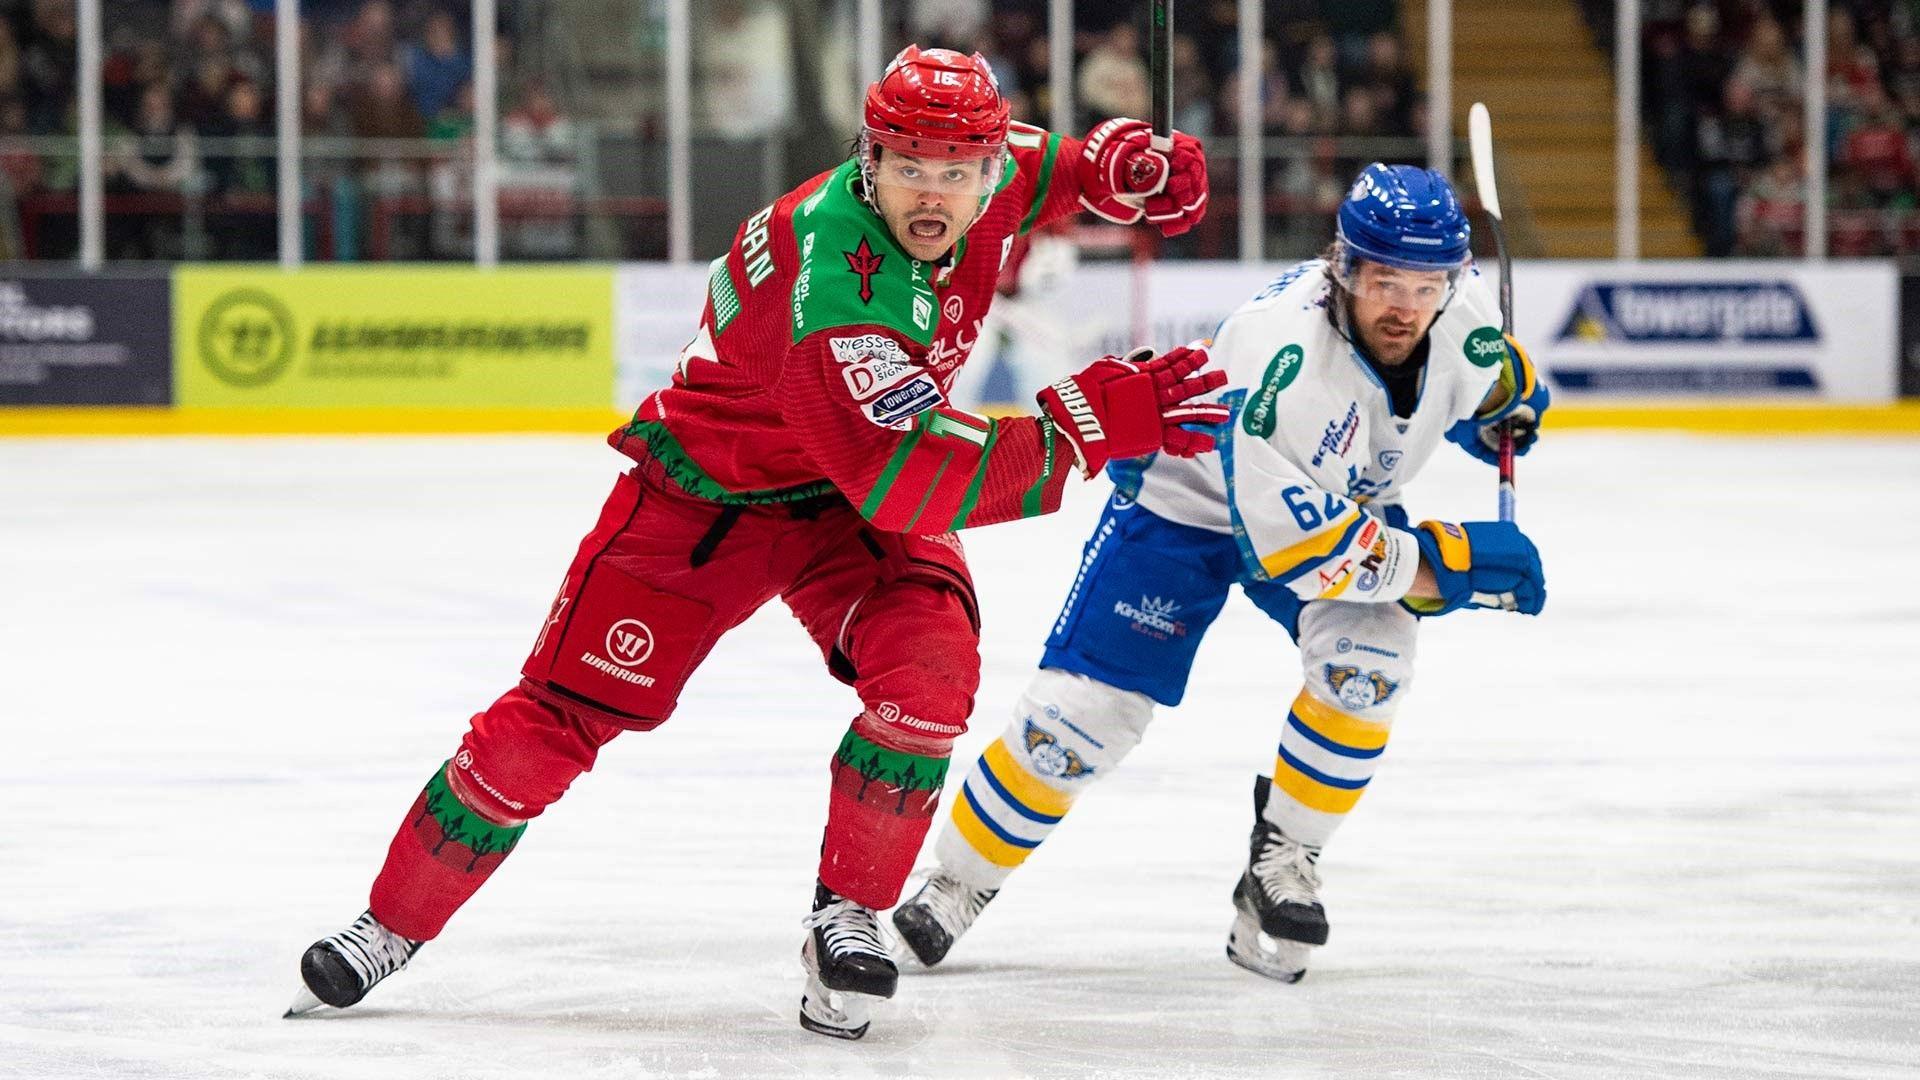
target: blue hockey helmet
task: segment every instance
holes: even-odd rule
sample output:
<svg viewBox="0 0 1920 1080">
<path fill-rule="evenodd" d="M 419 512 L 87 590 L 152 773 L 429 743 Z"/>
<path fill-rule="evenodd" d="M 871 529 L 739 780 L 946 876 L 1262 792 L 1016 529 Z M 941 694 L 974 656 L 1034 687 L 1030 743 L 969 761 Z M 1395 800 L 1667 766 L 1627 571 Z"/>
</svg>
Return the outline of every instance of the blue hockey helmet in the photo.
<svg viewBox="0 0 1920 1080">
<path fill-rule="evenodd" d="M 1338 211 L 1336 229 L 1339 257 L 1334 272 L 1343 284 L 1350 282 L 1355 257 L 1402 269 L 1458 272 L 1470 256 L 1470 224 L 1449 183 L 1439 172 L 1417 166 L 1374 163 L 1363 169 Z"/>
</svg>

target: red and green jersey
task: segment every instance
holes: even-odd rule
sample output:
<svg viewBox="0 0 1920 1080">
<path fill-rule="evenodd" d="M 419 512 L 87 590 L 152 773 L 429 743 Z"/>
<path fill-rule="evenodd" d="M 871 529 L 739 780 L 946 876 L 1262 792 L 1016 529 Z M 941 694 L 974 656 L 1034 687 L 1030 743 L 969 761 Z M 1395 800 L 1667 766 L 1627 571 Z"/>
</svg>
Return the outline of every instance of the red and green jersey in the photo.
<svg viewBox="0 0 1920 1080">
<path fill-rule="evenodd" d="M 913 260 L 858 195 L 859 169 L 854 160 L 810 180 L 745 221 L 728 253 L 712 263 L 704 315 L 670 386 L 649 396 L 609 442 L 633 458 L 656 457 L 682 489 L 716 502 L 792 502 L 839 491 L 875 524 L 890 531 L 937 533 L 1056 510 L 1073 457 L 1045 420 L 1033 417 L 992 419 L 954 408 L 946 400 L 955 375 L 977 342 L 1001 266 L 1020 234 L 1079 209 L 1081 141 L 1015 124 L 1009 138 L 1011 160 L 995 196 L 943 265 Z"/>
</svg>

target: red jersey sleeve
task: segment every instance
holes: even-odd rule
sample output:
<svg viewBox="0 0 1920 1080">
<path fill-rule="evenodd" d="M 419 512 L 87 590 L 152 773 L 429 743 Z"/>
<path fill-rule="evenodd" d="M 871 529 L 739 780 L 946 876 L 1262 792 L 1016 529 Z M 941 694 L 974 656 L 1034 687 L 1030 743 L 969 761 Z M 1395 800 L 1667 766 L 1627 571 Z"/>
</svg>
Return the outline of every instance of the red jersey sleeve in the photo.
<svg viewBox="0 0 1920 1080">
<path fill-rule="evenodd" d="M 992 419 L 947 406 L 935 378 L 919 365 L 912 351 L 920 347 L 880 326 L 838 327 L 809 335 L 789 350 L 777 390 L 784 424 L 824 475 L 878 528 L 905 533 L 939 533 L 1053 512 L 1058 508 L 1073 458 L 1045 420 L 1033 417 Z"/>
<path fill-rule="evenodd" d="M 1080 170 L 1084 167 L 1084 141 L 1016 123 L 1010 127 L 1008 144 L 1021 175 L 1016 181 L 1017 190 L 1028 202 L 1018 231 L 1023 234 L 1082 210 L 1081 196 L 1083 189 Z"/>
</svg>

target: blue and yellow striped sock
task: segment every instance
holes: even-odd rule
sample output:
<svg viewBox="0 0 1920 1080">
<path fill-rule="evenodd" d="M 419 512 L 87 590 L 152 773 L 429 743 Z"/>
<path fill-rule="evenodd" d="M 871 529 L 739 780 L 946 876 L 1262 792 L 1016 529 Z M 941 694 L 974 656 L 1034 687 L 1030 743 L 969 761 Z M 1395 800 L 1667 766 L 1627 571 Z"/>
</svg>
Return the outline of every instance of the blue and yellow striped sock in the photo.
<svg viewBox="0 0 1920 1080">
<path fill-rule="evenodd" d="M 1389 737 L 1390 723 L 1361 719 L 1323 702 L 1303 689 L 1292 705 L 1278 747 L 1273 776 L 1273 790 L 1264 815 L 1295 841 L 1315 847 L 1324 845 L 1370 783 Z"/>
</svg>

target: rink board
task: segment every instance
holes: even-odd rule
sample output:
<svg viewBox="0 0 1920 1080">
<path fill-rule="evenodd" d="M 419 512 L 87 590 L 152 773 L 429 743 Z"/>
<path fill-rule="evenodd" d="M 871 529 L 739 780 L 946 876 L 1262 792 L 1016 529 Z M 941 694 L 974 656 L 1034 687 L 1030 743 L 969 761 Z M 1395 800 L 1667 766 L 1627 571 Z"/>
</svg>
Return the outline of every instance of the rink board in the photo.
<svg viewBox="0 0 1920 1080">
<path fill-rule="evenodd" d="M 651 263 L 474 270 L 447 266 L 319 267 L 290 273 L 267 267 L 182 267 L 172 275 L 172 304 L 148 305 L 158 325 L 144 336 L 114 321 L 106 332 L 127 368 L 172 370 L 174 387 L 135 407 L 96 388 L 90 397 L 19 393 L 0 409 L 0 434 L 452 433 L 592 431 L 617 424 L 647 392 L 668 382 L 703 304 L 707 267 Z M 1518 330 L 1556 390 L 1550 427 L 1611 427 L 1736 432 L 1908 432 L 1920 429 L 1911 410 L 1893 407 L 1898 377 L 1898 283 L 1892 263 L 1872 260 L 1819 265 L 1793 262 L 1522 262 L 1515 271 Z M 997 303 L 993 318 L 1023 333 L 1003 339 L 988 331 L 954 389 L 955 402 L 965 408 L 1024 408 L 1028 388 L 1046 385 L 1101 353 L 1125 351 L 1140 326 L 1160 346 L 1206 337 L 1241 300 L 1254 294 L 1287 264 L 1164 263 L 1147 266 L 1145 315 L 1131 310 L 1140 282 L 1132 265 L 1088 262 L 1047 291 Z M 15 322 L 0 319 L 0 348 L 31 318 L 41 327 L 53 301 L 79 288 L 41 283 L 15 290 Z M 13 343 L 20 356 L 45 355 L 48 346 Z M 16 363 L 21 379 L 55 377 Z"/>
</svg>

